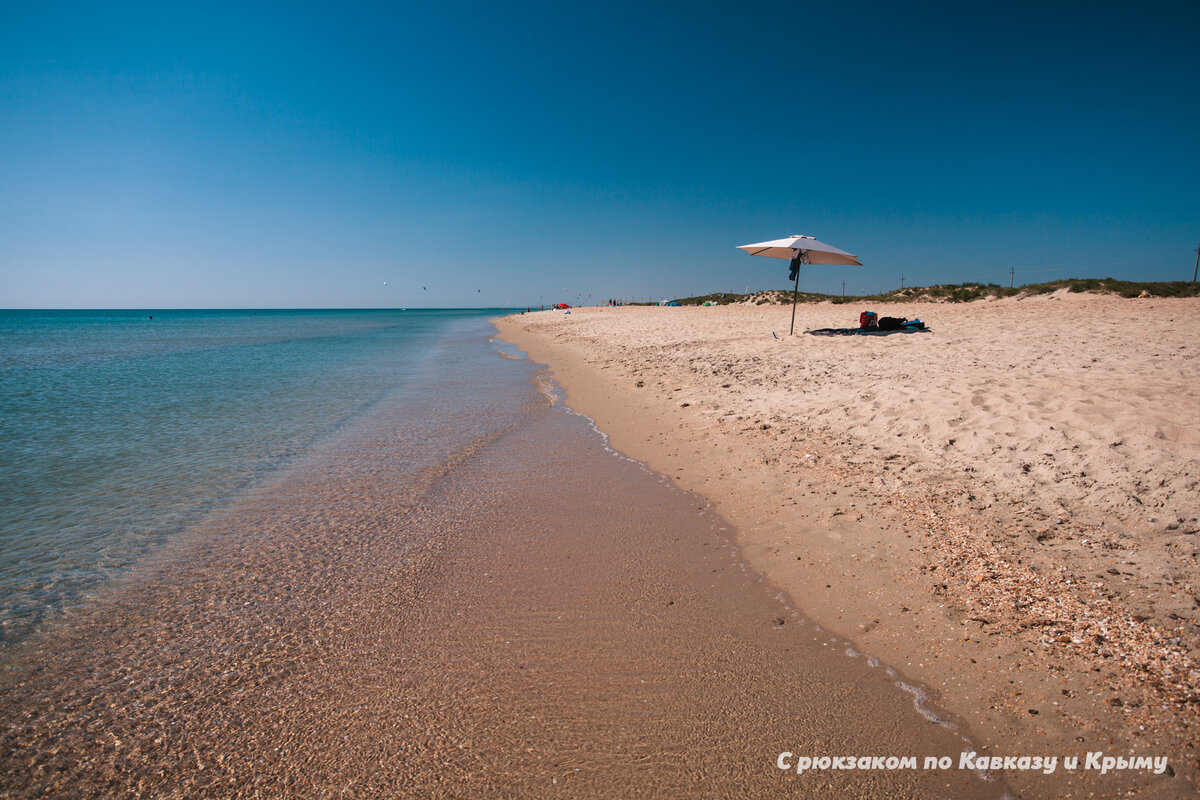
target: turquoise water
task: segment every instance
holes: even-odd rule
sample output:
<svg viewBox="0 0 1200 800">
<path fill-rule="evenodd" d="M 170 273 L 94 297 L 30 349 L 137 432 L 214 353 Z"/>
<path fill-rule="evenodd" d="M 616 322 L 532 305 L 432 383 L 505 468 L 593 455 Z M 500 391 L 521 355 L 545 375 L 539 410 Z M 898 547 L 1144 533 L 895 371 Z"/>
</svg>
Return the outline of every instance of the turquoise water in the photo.
<svg viewBox="0 0 1200 800">
<path fill-rule="evenodd" d="M 380 402 L 412 402 L 433 392 L 446 349 L 457 335 L 483 341 L 491 329 L 484 319 L 499 310 L 369 311 L 0 311 L 0 642 L 11 643 L 78 602 L 202 517 L 347 427 Z"/>
</svg>

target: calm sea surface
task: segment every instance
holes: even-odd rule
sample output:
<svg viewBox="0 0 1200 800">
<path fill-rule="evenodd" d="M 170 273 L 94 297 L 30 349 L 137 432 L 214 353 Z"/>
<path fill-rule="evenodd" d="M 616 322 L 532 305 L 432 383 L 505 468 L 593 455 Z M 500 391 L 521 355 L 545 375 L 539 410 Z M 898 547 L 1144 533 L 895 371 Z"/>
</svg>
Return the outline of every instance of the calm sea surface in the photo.
<svg viewBox="0 0 1200 800">
<path fill-rule="evenodd" d="M 232 501 L 249 487 L 293 463 L 325 441 L 344 435 L 382 403 L 410 413 L 415 436 L 439 397 L 454 391 L 455 420 L 486 402 L 470 396 L 472 371 L 502 363 L 485 345 L 463 363 L 462 342 L 486 343 L 494 310 L 370 311 L 0 311 L 0 643 L 11 644 L 79 603 L 196 522 Z M 439 422 L 437 436 L 445 437 L 447 425 Z"/>
</svg>

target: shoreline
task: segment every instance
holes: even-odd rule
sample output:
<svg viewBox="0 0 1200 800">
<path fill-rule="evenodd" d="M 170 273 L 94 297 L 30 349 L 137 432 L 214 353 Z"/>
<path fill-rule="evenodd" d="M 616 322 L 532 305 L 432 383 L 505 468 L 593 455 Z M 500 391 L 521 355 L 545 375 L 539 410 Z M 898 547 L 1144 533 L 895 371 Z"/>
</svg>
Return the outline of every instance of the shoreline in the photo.
<svg viewBox="0 0 1200 800">
<path fill-rule="evenodd" d="M 717 796 L 793 797 L 797 791 L 876 797 L 999 797 L 1008 787 L 956 765 L 963 732 L 923 720 L 886 665 L 844 651 L 845 641 L 815 630 L 742 563 L 729 526 L 702 499 L 611 449 L 589 421 L 556 405 L 544 369 L 469 335 L 458 339 L 435 391 L 420 395 L 422 406 L 387 403 L 271 480 L 259 484 L 52 632 L 26 644 L 0 676 L 0 796 L 329 796 L 351 790 L 362 796 L 580 797 Z M 784 772 L 778 756 L 880 755 L 912 758 L 912 766 Z M 482 406 L 490 410 L 473 429 L 463 418 Z M 922 768 L 929 757 L 951 765 Z"/>
<path fill-rule="evenodd" d="M 1166 755 L 1179 779 L 1129 776 L 1142 790 L 1187 794 L 1195 781 L 1196 682 L 1196 619 L 1186 608 L 1195 568 L 1162 587 L 1152 579 L 1196 539 L 1185 514 L 1145 521 L 1125 509 L 1147 501 L 1172 514 L 1195 500 L 1194 484 L 1178 483 L 1134 501 L 1116 499 L 1125 476 L 1097 447 L 1086 462 L 1098 484 L 1081 491 L 1069 465 L 1045 477 L 1042 462 L 1022 470 L 1020 443 L 1034 440 L 1050 456 L 1088 449 L 1093 418 L 1062 410 L 1068 402 L 1098 400 L 1101 414 L 1158 414 L 1163 400 L 1140 369 L 1139 348 L 1165 340 L 1152 329 L 1163 313 L 1182 331 L 1200 325 L 1200 301 L 1140 301 L 1059 295 L 956 306 L 918 303 L 887 311 L 926 319 L 934 334 L 874 340 L 769 337 L 787 311 L 775 307 L 573 309 L 572 316 L 543 312 L 495 319 L 500 335 L 552 369 L 572 408 L 594 419 L 615 448 L 707 498 L 735 528 L 745 557 L 815 622 L 920 681 L 995 754 L 1094 752 Z M 931 414 L 897 422 L 896 407 L 856 401 L 853 375 L 868 377 L 865 393 L 879 395 L 879 363 L 896 373 L 897 403 L 924 404 L 922 380 L 946 395 L 931 416 L 959 414 L 981 395 L 993 407 L 986 421 L 965 420 L 959 454 L 940 457 L 919 437 Z M 1090 385 L 1087 369 L 1111 368 L 1144 383 L 1132 408 L 1101 398 L 1070 396 Z M 1151 328 L 1134 337 L 1123 331 L 1104 337 L 1094 357 L 1088 339 L 1070 333 L 1073 314 Z M 1175 470 L 1170 459 L 1196 452 L 1188 437 L 1170 429 L 1156 442 L 1147 472 Z M 1052 416 L 1065 441 L 1047 444 L 1041 423 L 1022 403 L 1034 397 L 1061 403 Z M 846 326 L 849 308 L 822 304 L 803 308 L 803 327 Z M 1153 365 L 1184 386 L 1195 371 L 1195 347 L 1183 341 L 1178 358 Z M 1015 365 L 967 363 L 988 347 L 989 330 Z M 1080 364 L 1033 372 L 1053 351 L 1079 356 Z M 1017 791 L 1045 791 L 1039 776 L 1005 774 Z M 1008 449 L 1018 461 L 1019 481 L 1009 477 Z M 806 381 L 803 403 L 787 394 Z M 1101 778 L 1085 790 L 1112 790 Z M 1117 386 L 1112 394 L 1127 397 L 1132 387 Z M 1034 342 L 1013 342 L 1025 330 Z"/>
</svg>

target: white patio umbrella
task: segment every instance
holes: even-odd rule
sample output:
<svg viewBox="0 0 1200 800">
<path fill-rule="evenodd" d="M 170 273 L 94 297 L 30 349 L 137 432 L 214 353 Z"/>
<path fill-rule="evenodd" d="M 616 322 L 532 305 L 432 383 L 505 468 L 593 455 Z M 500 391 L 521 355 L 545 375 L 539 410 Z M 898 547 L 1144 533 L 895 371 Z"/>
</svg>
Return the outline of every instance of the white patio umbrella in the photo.
<svg viewBox="0 0 1200 800">
<path fill-rule="evenodd" d="M 787 259 L 792 263 L 789 278 L 794 281 L 794 291 L 792 317 L 790 335 L 794 333 L 795 310 L 798 297 L 798 280 L 800 265 L 805 264 L 861 265 L 857 257 L 849 253 L 805 235 L 793 235 L 785 238 L 736 247 L 753 255 Z"/>
</svg>

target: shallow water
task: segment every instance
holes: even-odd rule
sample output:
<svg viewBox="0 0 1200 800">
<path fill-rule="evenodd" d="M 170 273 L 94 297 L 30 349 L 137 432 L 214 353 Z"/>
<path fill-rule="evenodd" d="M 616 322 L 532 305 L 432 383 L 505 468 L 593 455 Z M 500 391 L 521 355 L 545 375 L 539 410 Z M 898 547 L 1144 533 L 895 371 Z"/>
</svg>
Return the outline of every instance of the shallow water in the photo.
<svg viewBox="0 0 1200 800">
<path fill-rule="evenodd" d="M 35 630 L 47 618 L 67 610 L 247 488 L 285 466 L 383 400 L 398 404 L 436 384 L 445 332 L 461 325 L 480 325 L 484 312 L 474 311 L 66 311 L 0 313 L 0 643 L 10 643 Z"/>
<path fill-rule="evenodd" d="M 542 370 L 487 342 L 487 325 L 475 319 L 445 327 L 433 339 L 423 380 L 395 388 L 288 463 L 189 525 L 38 636 L 15 648 L 0 684 L 5 736 L 0 752 L 0 788 L 15 794 L 289 796 L 534 796 L 554 791 L 569 796 L 997 796 L 1001 788 L 959 771 L 884 771 L 795 775 L 774 767 L 779 751 L 816 755 L 958 755 L 963 733 L 926 720 L 889 672 L 811 626 L 744 565 L 726 526 L 703 501 L 611 450 L 586 419 L 565 411 Z"/>
</svg>

